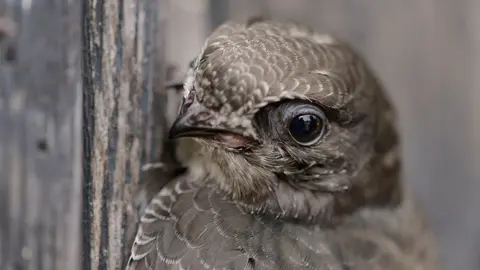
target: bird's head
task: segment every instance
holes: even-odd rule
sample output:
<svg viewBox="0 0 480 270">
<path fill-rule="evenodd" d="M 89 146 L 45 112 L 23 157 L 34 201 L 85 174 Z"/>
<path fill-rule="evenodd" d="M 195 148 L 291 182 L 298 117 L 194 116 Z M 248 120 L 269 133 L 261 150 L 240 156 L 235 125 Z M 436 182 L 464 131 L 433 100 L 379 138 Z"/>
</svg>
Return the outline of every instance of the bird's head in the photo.
<svg viewBox="0 0 480 270">
<path fill-rule="evenodd" d="M 362 206 L 373 204 L 383 205 L 392 200 L 398 179 L 397 139 L 392 109 L 381 87 L 370 70 L 355 52 L 347 45 L 329 36 L 317 34 L 296 24 L 261 20 L 245 24 L 227 23 L 218 28 L 207 40 L 201 53 L 192 64 L 184 86 L 184 96 L 178 117 L 170 131 L 170 138 L 193 137 L 202 145 L 200 154 L 211 176 L 222 190 L 236 201 L 276 216 L 313 221 L 321 217 L 350 212 Z"/>
</svg>

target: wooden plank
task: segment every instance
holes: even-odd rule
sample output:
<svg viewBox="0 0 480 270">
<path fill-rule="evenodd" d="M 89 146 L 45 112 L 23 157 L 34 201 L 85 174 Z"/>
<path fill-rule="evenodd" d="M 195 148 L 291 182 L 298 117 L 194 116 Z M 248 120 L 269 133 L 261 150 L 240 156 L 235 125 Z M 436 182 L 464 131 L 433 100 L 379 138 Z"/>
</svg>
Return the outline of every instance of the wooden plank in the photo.
<svg viewBox="0 0 480 270">
<path fill-rule="evenodd" d="M 84 27 L 86 53 L 85 57 L 84 126 L 85 143 L 84 151 L 85 155 L 84 170 L 85 175 L 84 190 L 84 258 L 82 269 L 121 269 L 125 266 L 136 229 L 139 212 L 148 198 L 137 195 L 141 186 L 141 166 L 146 163 L 159 160 L 162 149 L 162 142 L 165 129 L 163 113 L 164 104 L 162 100 L 165 69 L 163 64 L 164 54 L 164 15 L 160 0 L 131 0 L 117 1 L 89 0 L 85 8 Z"/>
<path fill-rule="evenodd" d="M 44 0 L 27 1 L 0 1 L 0 264 L 2 269 L 59 269 L 80 269 L 81 251 L 81 131 L 81 23 L 81 1 Z"/>
</svg>

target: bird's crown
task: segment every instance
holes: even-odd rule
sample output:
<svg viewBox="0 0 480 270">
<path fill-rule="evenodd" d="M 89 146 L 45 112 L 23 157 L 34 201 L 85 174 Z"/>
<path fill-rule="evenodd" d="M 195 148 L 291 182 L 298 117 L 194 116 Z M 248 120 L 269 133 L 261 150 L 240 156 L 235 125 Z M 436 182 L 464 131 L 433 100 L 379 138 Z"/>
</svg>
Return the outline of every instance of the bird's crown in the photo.
<svg viewBox="0 0 480 270">
<path fill-rule="evenodd" d="M 355 53 L 344 43 L 329 35 L 318 34 L 307 28 L 294 23 L 263 20 L 257 20 L 246 24 L 228 22 L 216 29 L 208 38 L 200 54 L 193 62 L 184 87 L 186 103 L 198 103 L 202 107 L 196 120 L 202 122 L 207 126 L 214 126 L 234 130 L 246 136 L 256 137 L 251 121 L 255 113 L 265 106 L 282 100 L 295 99 L 308 100 L 334 110 L 353 112 L 353 101 L 360 91 L 374 91 L 364 87 L 363 82 L 368 75 L 362 63 Z M 356 115 L 351 114 L 347 116 L 351 118 Z"/>
</svg>

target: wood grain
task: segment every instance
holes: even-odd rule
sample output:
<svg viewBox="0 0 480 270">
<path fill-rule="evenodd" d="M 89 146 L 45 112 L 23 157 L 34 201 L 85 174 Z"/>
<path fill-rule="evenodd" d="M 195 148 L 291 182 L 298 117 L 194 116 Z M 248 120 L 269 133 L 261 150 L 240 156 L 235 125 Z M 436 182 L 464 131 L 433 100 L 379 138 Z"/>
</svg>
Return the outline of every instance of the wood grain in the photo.
<svg viewBox="0 0 480 270">
<path fill-rule="evenodd" d="M 34 0 L 29 2 L 15 1 L 0 1 L 0 265 L 0 269 L 73 269 L 80 269 L 81 245 L 81 122 L 81 23 L 81 2 L 75 1 Z"/>
<path fill-rule="evenodd" d="M 164 49 L 163 43 L 164 25 L 160 16 L 160 0 L 138 1 L 133 0 L 115 1 L 89 0 L 85 12 L 84 22 L 85 48 L 84 128 L 85 142 L 84 171 L 85 175 L 84 188 L 84 254 L 83 269 L 122 269 L 127 261 L 131 242 L 136 230 L 136 224 L 140 210 L 138 202 L 134 200 L 141 180 L 141 165 L 159 158 L 163 133 L 163 118 L 158 109 L 163 107 L 161 100 L 164 69 L 163 65 Z"/>
</svg>

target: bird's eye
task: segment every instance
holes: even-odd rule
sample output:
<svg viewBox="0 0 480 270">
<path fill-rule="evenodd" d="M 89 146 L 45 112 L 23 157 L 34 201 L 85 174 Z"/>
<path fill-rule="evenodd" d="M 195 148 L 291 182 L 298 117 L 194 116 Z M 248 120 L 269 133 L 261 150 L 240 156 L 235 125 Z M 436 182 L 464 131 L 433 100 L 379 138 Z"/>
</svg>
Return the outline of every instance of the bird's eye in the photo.
<svg viewBox="0 0 480 270">
<path fill-rule="evenodd" d="M 292 136 L 294 140 L 303 145 L 311 145 L 317 142 L 322 136 L 324 132 L 325 128 L 325 121 L 320 117 L 316 115 L 312 114 L 302 114 L 298 115 L 291 120 L 289 128 L 290 135 Z"/>
</svg>

